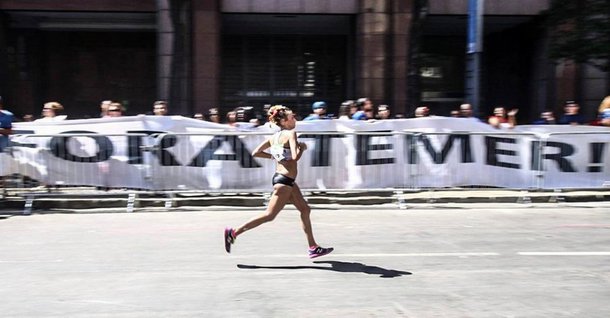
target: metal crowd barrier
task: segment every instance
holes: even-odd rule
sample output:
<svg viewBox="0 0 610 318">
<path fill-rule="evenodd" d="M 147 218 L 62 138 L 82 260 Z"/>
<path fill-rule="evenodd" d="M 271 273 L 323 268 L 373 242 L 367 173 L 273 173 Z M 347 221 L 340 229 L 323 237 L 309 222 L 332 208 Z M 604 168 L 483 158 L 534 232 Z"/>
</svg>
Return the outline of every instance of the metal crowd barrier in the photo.
<svg viewBox="0 0 610 318">
<path fill-rule="evenodd" d="M 547 173 L 550 168 L 565 171 L 574 169 L 566 158 L 575 151 L 557 141 L 583 135 L 591 142 L 588 173 L 582 183 L 591 188 L 602 188 L 608 185 L 608 173 L 603 169 L 606 140 L 610 133 L 592 132 L 542 134 L 511 132 L 464 132 L 434 133 L 414 131 L 370 132 L 301 132 L 298 139 L 308 144 L 309 149 L 299 162 L 298 183 L 308 198 L 325 193 L 378 193 L 391 196 L 401 208 L 408 199 L 407 193 L 426 192 L 431 203 L 435 202 L 435 190 L 508 189 L 522 191 L 521 202 L 529 202 L 529 192 L 550 189 L 559 192 L 565 188 L 557 173 Z M 123 134 L 100 134 L 16 135 L 11 137 L 11 147 L 6 149 L 1 164 L 11 172 L 5 176 L 4 197 L 15 195 L 25 199 L 25 214 L 31 212 L 36 198 L 49 197 L 67 200 L 106 197 L 110 200 L 119 196 L 125 198 L 124 206 L 130 212 L 146 199 L 162 201 L 166 209 L 176 206 L 176 195 L 216 195 L 241 194 L 268 197 L 271 190 L 270 179 L 274 172 L 274 163 L 250 156 L 250 151 L 271 133 L 241 131 L 237 132 L 210 131 L 199 133 Z M 559 153 L 549 153 L 545 148 L 551 148 Z M 515 146 L 524 153 L 517 156 Z"/>
<path fill-rule="evenodd" d="M 112 201 L 117 201 L 116 197 L 126 197 L 126 209 L 132 212 L 136 204 L 135 198 L 143 189 L 133 185 L 137 184 L 145 184 L 150 175 L 147 162 L 137 169 L 131 169 L 131 173 L 125 174 L 120 158 L 113 157 L 114 150 L 118 147 L 125 147 L 128 153 L 135 152 L 132 146 L 139 148 L 144 146 L 134 140 L 145 140 L 150 137 L 145 134 L 116 134 L 70 133 L 68 134 L 32 134 L 11 136 L 11 146 L 4 151 L 3 163 L 14 166 L 12 173 L 3 177 L 4 181 L 4 197 L 8 197 L 8 188 L 17 196 L 22 197 L 25 203 L 24 214 L 31 213 L 35 200 L 43 198 L 52 198 L 59 201 L 69 201 L 105 198 Z M 121 183 L 121 186 L 112 186 L 112 183 L 117 184 Z M 7 161 L 6 154 L 12 159 Z"/>
<path fill-rule="evenodd" d="M 549 145 L 557 147 L 557 142 L 562 141 L 570 137 L 587 140 L 588 144 L 587 147 L 581 150 L 586 152 L 586 166 L 579 167 L 575 167 L 573 163 L 568 160 L 554 160 L 550 162 L 558 169 L 564 171 L 568 171 L 576 174 L 577 170 L 583 170 L 588 172 L 586 177 L 582 177 L 579 181 L 587 188 L 606 188 L 610 187 L 610 178 L 607 170 L 604 165 L 608 166 L 608 160 L 604 160 L 610 151 L 608 147 L 610 136 L 610 132 L 574 132 L 568 133 L 565 132 L 561 133 L 550 133 L 544 136 L 541 141 L 541 148 Z M 541 154 L 540 164 L 542 176 L 546 183 L 558 184 L 555 188 L 557 192 L 570 189 L 569 186 L 562 184 L 563 180 L 559 179 L 555 176 L 546 174 L 547 169 L 545 164 L 549 165 L 549 160 L 544 160 L 545 154 Z M 564 146 L 558 152 L 568 155 L 575 154 L 576 150 L 568 148 Z"/>
</svg>

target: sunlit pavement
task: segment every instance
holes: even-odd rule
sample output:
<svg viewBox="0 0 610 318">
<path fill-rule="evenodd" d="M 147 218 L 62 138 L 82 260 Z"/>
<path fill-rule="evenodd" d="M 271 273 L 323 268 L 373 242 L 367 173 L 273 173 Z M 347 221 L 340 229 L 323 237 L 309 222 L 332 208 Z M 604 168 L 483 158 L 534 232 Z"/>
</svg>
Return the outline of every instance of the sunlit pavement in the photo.
<svg viewBox="0 0 610 318">
<path fill-rule="evenodd" d="M 170 213 L 152 209 L 129 213 L 107 213 L 102 209 L 86 211 L 39 211 L 29 216 L 0 212 L 0 268 L 2 274 L 0 311 L 2 317 L 590 317 L 610 318 L 610 202 L 534 205 L 513 204 L 413 205 L 401 210 L 391 206 L 357 207 L 314 207 L 312 214 L 316 237 L 321 246 L 335 246 L 333 254 L 313 260 L 307 257 L 307 246 L 299 221 L 298 212 L 291 208 L 284 211 L 275 220 L 239 237 L 230 256 L 223 250 L 222 231 L 226 225 L 236 226 L 260 212 L 262 208 L 175 209 Z"/>
</svg>

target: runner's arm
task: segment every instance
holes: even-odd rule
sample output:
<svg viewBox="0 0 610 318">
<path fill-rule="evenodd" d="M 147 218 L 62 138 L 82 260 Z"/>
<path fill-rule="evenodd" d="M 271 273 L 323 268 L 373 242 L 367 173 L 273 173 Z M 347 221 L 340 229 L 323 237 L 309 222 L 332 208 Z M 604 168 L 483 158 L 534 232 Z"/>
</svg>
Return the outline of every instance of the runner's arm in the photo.
<svg viewBox="0 0 610 318">
<path fill-rule="evenodd" d="M 292 157 L 294 161 L 298 161 L 300 158 L 303 152 L 306 148 L 305 144 L 297 142 L 297 138 L 296 133 L 293 129 L 291 132 L 290 130 L 289 140 L 289 144 L 291 152 Z"/>
<path fill-rule="evenodd" d="M 264 141 L 255 148 L 252 152 L 252 156 L 261 158 L 272 159 L 272 155 L 263 151 L 270 147 L 270 141 L 271 140 L 267 139 Z"/>
</svg>

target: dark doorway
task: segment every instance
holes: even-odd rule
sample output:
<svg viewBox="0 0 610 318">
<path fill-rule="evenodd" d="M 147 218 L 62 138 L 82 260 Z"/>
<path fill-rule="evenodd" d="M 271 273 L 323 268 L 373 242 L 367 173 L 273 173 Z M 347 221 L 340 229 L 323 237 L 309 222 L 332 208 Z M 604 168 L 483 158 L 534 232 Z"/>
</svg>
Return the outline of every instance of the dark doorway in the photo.
<svg viewBox="0 0 610 318">
<path fill-rule="evenodd" d="M 56 100 L 64 104 L 68 118 L 96 117 L 99 113 L 99 103 L 103 100 L 111 100 L 123 103 L 128 116 L 150 111 L 156 95 L 156 34 L 152 32 L 127 32 L 123 33 L 89 32 L 43 32 L 43 40 L 46 60 L 42 82 L 49 84 L 41 86 L 42 102 Z"/>
<path fill-rule="evenodd" d="M 221 106 L 224 113 L 238 106 L 253 106 L 260 111 L 264 104 L 283 104 L 292 108 L 302 118 L 311 112 L 311 105 L 314 101 L 323 100 L 329 105 L 329 113 L 336 113 L 338 107 L 351 90 L 348 76 L 352 54 L 350 37 L 351 23 L 350 16 L 334 15 L 319 16 L 315 15 L 245 15 L 227 14 L 223 18 L 221 93 Z"/>
<path fill-rule="evenodd" d="M 301 36 L 263 36 L 249 37 L 227 36 L 223 40 L 222 107 L 227 110 L 239 106 L 253 106 L 260 110 L 264 104 L 285 104 L 302 116 L 309 114 L 312 102 L 319 100 L 326 101 L 331 111 L 338 107 L 345 95 L 345 39 L 340 36 L 313 37 Z"/>
</svg>

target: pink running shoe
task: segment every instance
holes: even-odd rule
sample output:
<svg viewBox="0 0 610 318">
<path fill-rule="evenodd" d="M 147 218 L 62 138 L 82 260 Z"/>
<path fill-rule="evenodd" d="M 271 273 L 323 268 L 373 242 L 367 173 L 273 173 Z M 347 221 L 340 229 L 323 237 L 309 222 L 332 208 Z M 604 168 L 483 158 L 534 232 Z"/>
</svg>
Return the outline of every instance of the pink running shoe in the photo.
<svg viewBox="0 0 610 318">
<path fill-rule="evenodd" d="M 235 240 L 235 230 L 229 227 L 226 227 L 224 231 L 224 239 L 225 249 L 227 253 L 230 253 L 231 251 L 231 245 L 234 244 Z"/>
<path fill-rule="evenodd" d="M 330 253 L 335 249 L 331 247 L 329 248 L 325 248 L 318 246 L 309 249 L 309 258 L 315 258 L 326 255 Z"/>
</svg>

